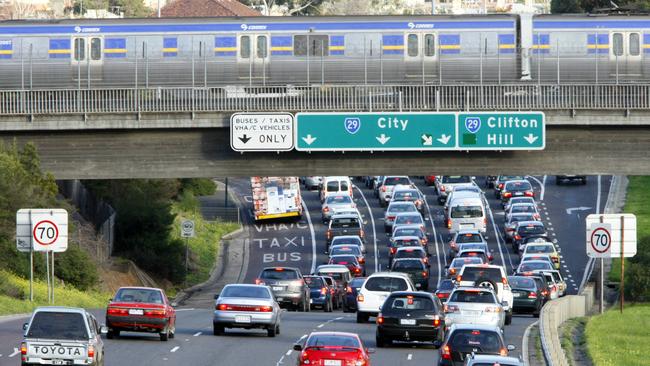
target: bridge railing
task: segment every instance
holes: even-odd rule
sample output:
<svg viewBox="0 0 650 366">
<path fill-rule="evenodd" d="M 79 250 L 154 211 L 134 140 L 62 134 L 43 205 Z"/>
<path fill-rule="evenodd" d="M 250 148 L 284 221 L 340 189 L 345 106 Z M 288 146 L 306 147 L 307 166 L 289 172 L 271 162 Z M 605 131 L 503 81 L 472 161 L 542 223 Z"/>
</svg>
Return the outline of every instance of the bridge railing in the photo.
<svg viewBox="0 0 650 366">
<path fill-rule="evenodd" d="M 366 85 L 360 86 L 338 85 L 318 85 L 309 87 L 289 86 L 264 86 L 204 88 L 152 88 L 45 90 L 0 90 L 0 115 L 32 115 L 134 113 L 219 112 L 264 111 L 378 111 L 487 110 L 567 110 L 571 109 L 630 110 L 650 108 L 650 84 L 596 85 L 592 84 L 558 85 L 530 84 L 494 85 Z"/>
</svg>

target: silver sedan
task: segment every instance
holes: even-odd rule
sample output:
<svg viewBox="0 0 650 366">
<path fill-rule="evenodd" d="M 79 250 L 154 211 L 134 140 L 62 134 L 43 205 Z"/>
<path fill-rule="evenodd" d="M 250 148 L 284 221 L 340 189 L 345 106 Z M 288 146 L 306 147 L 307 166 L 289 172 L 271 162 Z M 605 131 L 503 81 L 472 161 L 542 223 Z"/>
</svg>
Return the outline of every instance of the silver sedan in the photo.
<svg viewBox="0 0 650 366">
<path fill-rule="evenodd" d="M 349 195 L 345 194 L 339 194 L 335 195 L 331 195 L 326 198 L 322 205 L 322 219 L 323 223 L 327 223 L 331 218 L 334 214 L 334 212 L 340 212 L 344 210 L 352 210 L 356 209 L 356 205 L 353 200 Z"/>
<path fill-rule="evenodd" d="M 215 295 L 215 307 L 213 321 L 213 331 L 214 335 L 219 335 L 223 334 L 225 328 L 262 329 L 266 329 L 269 337 L 275 337 L 280 331 L 280 308 L 274 297 L 270 287 L 263 285 L 241 284 L 231 284 L 224 287 L 222 293 Z"/>
<path fill-rule="evenodd" d="M 452 292 L 444 307 L 446 323 L 447 328 L 454 324 L 477 324 L 495 326 L 503 329 L 505 325 L 505 312 L 502 304 L 498 302 L 497 298 L 492 290 L 484 288 L 464 287 L 459 287 Z"/>
</svg>

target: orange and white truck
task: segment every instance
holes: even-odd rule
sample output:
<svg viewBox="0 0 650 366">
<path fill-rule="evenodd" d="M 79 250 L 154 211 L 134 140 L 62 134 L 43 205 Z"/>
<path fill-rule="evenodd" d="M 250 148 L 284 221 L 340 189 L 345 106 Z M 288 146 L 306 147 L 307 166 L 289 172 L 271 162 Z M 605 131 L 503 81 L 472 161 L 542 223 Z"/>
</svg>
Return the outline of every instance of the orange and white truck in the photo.
<svg viewBox="0 0 650 366">
<path fill-rule="evenodd" d="M 301 218 L 303 210 L 299 179 L 298 177 L 251 177 L 252 199 L 254 216 L 256 221 L 270 219 L 289 217 L 294 217 Z"/>
</svg>

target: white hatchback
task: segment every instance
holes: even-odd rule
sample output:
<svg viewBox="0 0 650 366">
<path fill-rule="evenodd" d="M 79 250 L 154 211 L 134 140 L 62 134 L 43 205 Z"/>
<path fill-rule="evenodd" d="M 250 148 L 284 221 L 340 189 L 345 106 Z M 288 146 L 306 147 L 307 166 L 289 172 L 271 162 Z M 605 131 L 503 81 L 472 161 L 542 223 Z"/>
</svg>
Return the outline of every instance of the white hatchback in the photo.
<svg viewBox="0 0 650 366">
<path fill-rule="evenodd" d="M 392 292 L 399 291 L 417 291 L 415 286 L 407 274 L 398 272 L 378 272 L 369 276 L 360 289 L 357 298 L 357 323 L 363 323 L 368 321 L 371 316 L 377 316 L 385 300 Z"/>
</svg>

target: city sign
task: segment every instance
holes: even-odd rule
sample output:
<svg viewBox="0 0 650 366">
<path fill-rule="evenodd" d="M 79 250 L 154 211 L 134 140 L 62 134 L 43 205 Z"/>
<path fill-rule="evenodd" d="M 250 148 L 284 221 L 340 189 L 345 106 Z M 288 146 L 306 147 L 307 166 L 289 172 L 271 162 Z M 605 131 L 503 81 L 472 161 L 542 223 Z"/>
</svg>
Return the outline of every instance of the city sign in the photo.
<svg viewBox="0 0 650 366">
<path fill-rule="evenodd" d="M 63 252 L 67 250 L 68 242 L 68 212 L 64 209 L 19 209 L 16 215 L 16 247 L 19 252 L 29 252 L 32 250 L 38 252 Z"/>
<path fill-rule="evenodd" d="M 463 112 L 458 114 L 458 146 L 460 150 L 543 150 L 545 146 L 545 116 L 543 112 Z"/>
<path fill-rule="evenodd" d="M 236 151 L 240 152 L 261 151 L 289 151 L 294 148 L 293 117 L 290 113 L 236 113 L 231 116 L 230 136 L 231 148 Z"/>
<path fill-rule="evenodd" d="M 296 113 L 296 124 L 295 131 L 296 151 L 359 151 L 452 150 L 456 149 L 456 113 L 418 112 L 405 113 L 381 112 L 360 112 L 340 113 Z"/>
</svg>

